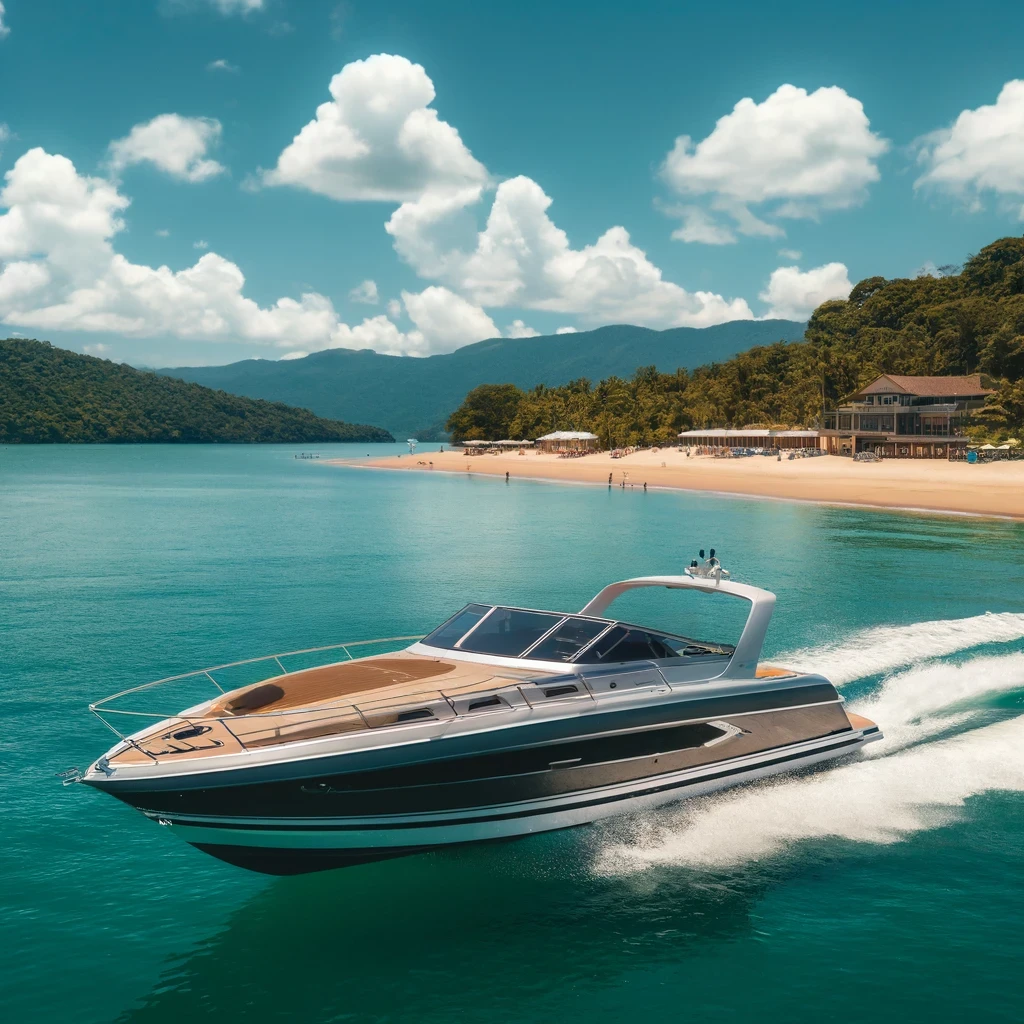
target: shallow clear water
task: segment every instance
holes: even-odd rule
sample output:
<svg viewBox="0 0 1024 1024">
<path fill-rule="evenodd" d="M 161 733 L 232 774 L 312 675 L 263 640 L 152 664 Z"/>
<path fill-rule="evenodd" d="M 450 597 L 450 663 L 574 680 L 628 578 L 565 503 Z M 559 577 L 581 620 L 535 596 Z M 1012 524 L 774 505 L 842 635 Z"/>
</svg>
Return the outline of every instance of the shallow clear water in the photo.
<svg viewBox="0 0 1024 1024">
<path fill-rule="evenodd" d="M 649 492 L 345 469 L 293 459 L 294 447 L 41 447 L 0 449 L 0 949 L 0 1003 L 8 1020 L 593 1021 L 685 1019 L 816 1021 L 1019 1020 L 1024 1014 L 1019 975 L 1024 938 L 1024 528 L 1019 524 Z M 470 598 L 575 608 L 611 579 L 676 570 L 709 544 L 739 576 L 780 594 L 768 654 L 824 668 L 842 685 L 853 707 L 876 717 L 889 736 L 866 760 L 571 832 L 291 879 L 261 878 L 203 856 L 117 802 L 79 786 L 63 790 L 51 773 L 91 761 L 111 739 L 85 709 L 87 701 L 164 674 L 273 651 L 426 630 Z M 363 447 L 338 446 L 320 453 L 364 456 Z"/>
</svg>

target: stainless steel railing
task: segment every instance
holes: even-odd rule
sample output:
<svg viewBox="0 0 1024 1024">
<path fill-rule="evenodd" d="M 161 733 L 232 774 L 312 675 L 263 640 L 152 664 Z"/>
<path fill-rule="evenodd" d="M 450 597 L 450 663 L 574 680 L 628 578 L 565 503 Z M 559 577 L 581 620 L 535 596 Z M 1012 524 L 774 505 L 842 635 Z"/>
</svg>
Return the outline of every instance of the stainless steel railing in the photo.
<svg viewBox="0 0 1024 1024">
<path fill-rule="evenodd" d="M 113 733 L 148 756 L 156 758 L 110 722 L 107 716 L 153 720 L 170 719 L 194 727 L 216 721 L 222 723 L 243 748 L 247 749 L 236 724 L 245 719 L 263 719 L 302 714 L 308 718 L 320 711 L 342 712 L 347 710 L 359 716 L 357 706 L 347 701 L 343 706 L 329 701 L 316 707 L 261 713 L 257 711 L 242 715 L 208 717 L 190 714 L 196 705 L 207 703 L 213 696 L 210 686 L 220 695 L 268 680 L 335 663 L 340 660 L 355 661 L 352 649 L 359 649 L 360 656 L 369 653 L 390 653 L 420 639 L 422 635 L 347 642 L 246 659 L 170 676 L 129 688 L 90 704 L 88 709 Z M 151 692 L 159 688 L 165 699 L 171 691 L 179 693 L 181 702 L 176 708 L 146 709 L 118 706 L 114 703 L 139 694 Z M 304 663 L 289 667 L 286 662 L 302 658 Z M 402 698 L 402 705 L 416 698 Z M 338 653 L 344 655 L 343 659 L 332 656 Z"/>
<path fill-rule="evenodd" d="M 378 640 L 358 641 L 253 658 L 167 677 L 124 690 L 89 705 L 89 710 L 122 741 L 157 763 L 162 755 L 185 754 L 221 745 L 208 727 L 218 722 L 242 750 L 337 735 L 347 732 L 443 721 L 469 714 L 528 708 L 555 700 L 594 700 L 591 688 L 579 675 L 558 682 L 546 673 L 538 673 L 539 679 L 513 679 L 499 670 L 476 681 L 471 691 L 448 694 L 437 688 L 410 694 L 357 701 L 341 698 L 290 709 L 227 714 L 197 714 L 197 709 L 211 701 L 211 685 L 220 695 L 273 679 L 336 663 L 332 652 L 343 652 L 347 661 L 356 660 L 350 649 L 389 647 L 382 654 L 401 648 L 423 636 L 403 636 Z M 160 688 L 165 695 L 177 685 L 183 690 L 178 709 L 145 710 L 113 706 L 114 702 Z M 170 724 L 165 734 L 154 734 L 138 740 L 118 729 L 106 716 L 167 720 Z M 287 668 L 288 660 L 327 654 L 328 658 L 316 663 Z M 226 672 L 246 667 L 247 678 L 228 683 Z M 195 683 L 202 687 L 202 694 L 194 690 Z M 167 749 L 155 749 L 162 742 Z"/>
</svg>

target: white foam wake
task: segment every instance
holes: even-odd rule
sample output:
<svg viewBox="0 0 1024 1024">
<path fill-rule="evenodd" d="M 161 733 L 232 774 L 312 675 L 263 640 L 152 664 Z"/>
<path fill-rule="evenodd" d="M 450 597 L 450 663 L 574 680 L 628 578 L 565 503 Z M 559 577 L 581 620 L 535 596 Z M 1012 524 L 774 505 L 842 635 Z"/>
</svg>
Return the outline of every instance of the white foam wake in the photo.
<svg viewBox="0 0 1024 1024">
<path fill-rule="evenodd" d="M 1024 613 L 1001 612 L 984 614 L 960 619 L 936 620 L 901 626 L 879 626 L 860 631 L 839 641 L 814 648 L 802 649 L 771 659 L 779 664 L 821 673 L 838 685 L 922 661 L 949 655 L 988 643 L 1017 641 L 1024 638 Z"/>
<path fill-rule="evenodd" d="M 863 714 L 879 723 L 885 735 L 884 739 L 865 749 L 870 757 L 884 756 L 976 717 L 979 702 L 984 698 L 1024 689 L 1024 652 L 1009 655 L 978 657 L 961 664 L 934 662 L 912 668 L 887 678 L 876 693 L 851 705 L 851 709 Z"/>
<path fill-rule="evenodd" d="M 612 842 L 599 852 L 593 869 L 604 874 L 628 874 L 664 864 L 721 869 L 771 857 L 802 841 L 832 837 L 871 843 L 890 843 L 949 820 L 968 797 L 993 789 L 1024 791 L 1024 716 L 945 739 L 923 743 L 929 736 L 957 727 L 976 715 L 983 697 L 1024 689 L 1024 653 L 973 659 L 964 665 L 928 664 L 890 678 L 877 695 L 859 706 L 881 725 L 887 739 L 866 749 L 883 754 L 807 777 L 790 778 L 685 802 L 674 808 L 652 813 L 645 819 L 635 842 Z"/>
<path fill-rule="evenodd" d="M 684 805 L 675 812 L 675 820 L 649 830 L 647 838 L 636 844 L 617 844 L 602 849 L 594 869 L 603 874 L 626 874 L 666 864 L 706 868 L 732 867 L 768 858 L 799 841 L 835 837 L 870 843 L 893 843 L 913 833 L 947 822 L 968 797 L 991 789 L 1024 791 L 1024 719 L 1015 719 L 888 757 L 856 763 L 810 778 L 787 781 L 695 801 L 701 805 L 687 811 Z"/>
</svg>

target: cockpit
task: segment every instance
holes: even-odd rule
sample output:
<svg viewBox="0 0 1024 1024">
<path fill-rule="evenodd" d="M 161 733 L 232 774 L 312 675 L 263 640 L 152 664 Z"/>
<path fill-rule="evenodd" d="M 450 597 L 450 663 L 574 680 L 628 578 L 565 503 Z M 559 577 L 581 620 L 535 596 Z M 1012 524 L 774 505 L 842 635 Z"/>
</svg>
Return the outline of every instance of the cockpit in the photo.
<svg viewBox="0 0 1024 1024">
<path fill-rule="evenodd" d="M 537 661 L 582 664 L 605 664 L 709 655 L 732 656 L 734 649 L 731 645 L 699 641 L 614 620 L 581 615 L 568 615 L 510 607 L 469 604 L 422 640 L 421 645 L 443 650 Z"/>
</svg>

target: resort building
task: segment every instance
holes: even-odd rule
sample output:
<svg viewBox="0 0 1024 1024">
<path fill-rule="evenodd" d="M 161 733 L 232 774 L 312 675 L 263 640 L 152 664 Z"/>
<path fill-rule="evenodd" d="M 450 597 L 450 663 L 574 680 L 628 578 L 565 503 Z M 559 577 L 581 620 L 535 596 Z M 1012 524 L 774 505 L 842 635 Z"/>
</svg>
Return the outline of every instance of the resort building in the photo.
<svg viewBox="0 0 1024 1024">
<path fill-rule="evenodd" d="M 780 430 L 745 428 L 741 429 L 717 429 L 685 430 L 678 435 L 681 445 L 688 446 L 714 448 L 748 448 L 785 449 L 818 448 L 820 444 L 818 430 Z"/>
<path fill-rule="evenodd" d="M 869 451 L 884 457 L 927 458 L 950 458 L 965 450 L 969 440 L 963 433 L 963 420 L 983 405 L 986 397 L 994 392 L 982 385 L 980 375 L 939 377 L 884 374 L 858 392 L 836 410 L 826 413 L 821 433 L 823 446 L 828 453 L 850 455 Z"/>
<path fill-rule="evenodd" d="M 599 440 L 596 434 L 583 431 L 555 431 L 536 439 L 536 445 L 539 450 L 551 452 L 574 451 L 596 451 L 599 447 Z"/>
</svg>

